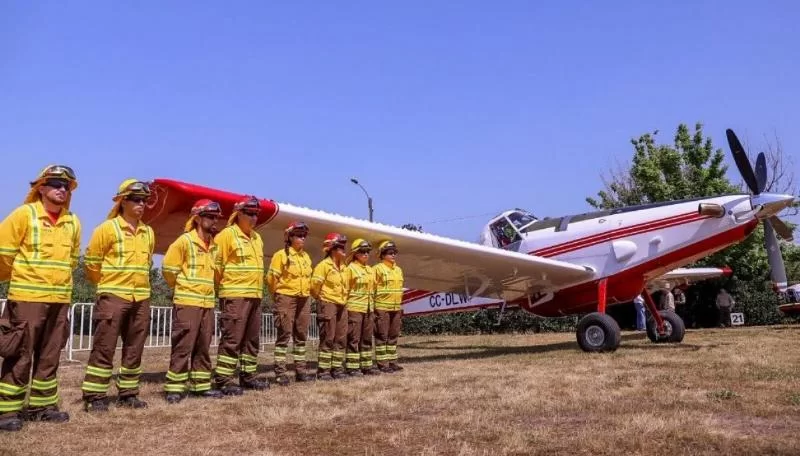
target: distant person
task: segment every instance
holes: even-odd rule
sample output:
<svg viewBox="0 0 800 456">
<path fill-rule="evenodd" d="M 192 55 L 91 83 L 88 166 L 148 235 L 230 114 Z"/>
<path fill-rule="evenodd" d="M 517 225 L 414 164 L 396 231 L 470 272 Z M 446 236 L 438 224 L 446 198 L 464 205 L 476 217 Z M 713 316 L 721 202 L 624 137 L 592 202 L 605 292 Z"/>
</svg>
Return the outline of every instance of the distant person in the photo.
<svg viewBox="0 0 800 456">
<path fill-rule="evenodd" d="M 675 300 L 673 294 L 671 293 L 669 285 L 665 285 L 662 291 L 660 303 L 662 310 L 666 310 L 670 311 L 675 312 Z"/>
<path fill-rule="evenodd" d="M 675 288 L 673 291 L 676 312 L 685 322 L 687 313 L 687 299 L 685 293 L 679 288 Z"/>
<path fill-rule="evenodd" d="M 0 352 L 4 356 L 0 381 L 0 431 L 20 431 L 24 420 L 60 423 L 69 421 L 69 414 L 58 407 L 59 398 L 57 373 L 61 350 L 65 346 L 69 332 L 68 316 L 73 285 L 72 272 L 77 265 L 80 251 L 81 227 L 78 217 L 69 210 L 72 193 L 79 185 L 72 168 L 60 165 L 53 165 L 45 167 L 32 183 L 23 205 L 16 208 L 0 224 L 0 282 L 10 281 L 7 301 L 0 325 Z M 22 412 L 28 388 L 30 392 L 26 414 Z"/>
<path fill-rule="evenodd" d="M 636 331 L 646 331 L 645 302 L 643 297 L 640 293 L 633 301 L 635 309 L 636 315 Z"/>
<path fill-rule="evenodd" d="M 735 301 L 731 295 L 724 288 L 721 289 L 716 298 L 716 306 L 719 312 L 719 327 L 727 327 L 731 326 L 731 308 L 735 305 Z"/>
</svg>

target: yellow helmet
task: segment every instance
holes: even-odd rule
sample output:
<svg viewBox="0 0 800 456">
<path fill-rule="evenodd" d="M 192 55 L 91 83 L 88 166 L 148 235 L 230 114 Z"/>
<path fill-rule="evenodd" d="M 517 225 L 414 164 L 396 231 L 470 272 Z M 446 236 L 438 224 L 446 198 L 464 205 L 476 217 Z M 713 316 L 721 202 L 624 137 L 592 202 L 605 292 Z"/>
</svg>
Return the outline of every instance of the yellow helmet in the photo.
<svg viewBox="0 0 800 456">
<path fill-rule="evenodd" d="M 150 187 L 148 183 L 131 178 L 123 181 L 120 185 L 116 194 L 112 199 L 115 203 L 114 207 L 112 208 L 107 217 L 107 219 L 112 219 L 119 215 L 122 201 L 125 198 L 131 196 L 140 196 L 145 198 L 149 198 L 151 194 Z"/>
<path fill-rule="evenodd" d="M 62 179 L 67 181 L 69 193 L 73 191 L 78 187 L 78 182 L 75 174 L 72 168 L 64 165 L 48 165 L 41 170 L 36 179 L 30 182 L 31 188 L 25 199 L 24 204 L 32 203 L 38 201 L 40 197 L 38 189 L 50 179 Z M 71 198 L 71 194 L 69 194 L 64 207 L 68 210 Z"/>
<path fill-rule="evenodd" d="M 378 247 L 378 253 L 381 258 L 387 251 L 392 250 L 396 253 L 400 252 L 399 251 L 394 241 L 390 239 L 389 240 L 385 240 L 380 243 Z"/>
<path fill-rule="evenodd" d="M 351 248 L 346 260 L 349 264 L 357 253 L 368 253 L 373 249 L 370 243 L 364 239 L 360 238 L 356 238 L 351 244 Z"/>
</svg>

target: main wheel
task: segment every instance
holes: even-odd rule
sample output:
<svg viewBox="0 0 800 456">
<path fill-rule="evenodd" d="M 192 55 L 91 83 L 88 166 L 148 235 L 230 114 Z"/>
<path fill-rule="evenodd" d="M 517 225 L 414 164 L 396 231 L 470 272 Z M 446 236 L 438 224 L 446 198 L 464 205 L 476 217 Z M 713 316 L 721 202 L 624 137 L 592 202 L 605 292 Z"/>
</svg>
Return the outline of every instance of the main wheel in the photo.
<svg viewBox="0 0 800 456">
<path fill-rule="evenodd" d="M 576 333 L 578 345 L 585 351 L 590 352 L 596 352 L 615 351 L 619 346 L 621 339 L 621 334 L 620 327 L 614 319 L 606 314 L 596 313 L 585 315 L 578 323 Z"/>
<path fill-rule="evenodd" d="M 655 343 L 678 343 L 683 340 L 685 333 L 685 325 L 682 319 L 675 312 L 663 310 L 658 312 L 664 321 L 665 336 L 659 336 L 657 330 L 654 318 L 648 318 L 647 323 L 647 334 L 650 340 Z"/>
</svg>

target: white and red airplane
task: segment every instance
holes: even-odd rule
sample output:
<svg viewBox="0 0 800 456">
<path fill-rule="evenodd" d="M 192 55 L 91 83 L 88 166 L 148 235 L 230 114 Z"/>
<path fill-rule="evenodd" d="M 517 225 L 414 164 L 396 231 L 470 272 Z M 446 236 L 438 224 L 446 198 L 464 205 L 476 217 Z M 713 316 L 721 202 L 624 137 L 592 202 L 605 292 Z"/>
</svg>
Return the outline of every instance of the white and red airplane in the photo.
<svg viewBox="0 0 800 456">
<path fill-rule="evenodd" d="M 480 243 L 471 243 L 263 199 L 257 229 L 264 241 L 267 261 L 272 253 L 283 247 L 283 231 L 290 222 L 301 220 L 310 226 L 306 247 L 315 261 L 320 259 L 323 237 L 330 232 L 343 233 L 348 239 L 365 238 L 374 245 L 390 237 L 399 246 L 398 262 L 404 270 L 405 286 L 417 293 L 457 293 L 491 306 L 500 301 L 506 306 L 518 306 L 535 314 L 548 317 L 585 314 L 578 322 L 577 341 L 585 351 L 615 350 L 620 342 L 620 329 L 616 321 L 605 313 L 607 305 L 629 302 L 655 281 L 684 274 L 682 267 L 738 242 L 750 235 L 760 221 L 764 222 L 774 281 L 779 288 L 786 286 L 785 274 L 773 227 L 785 239 L 791 239 L 791 232 L 775 215 L 795 202 L 795 196 L 763 193 L 766 180 L 766 168 L 763 154 L 759 154 L 755 174 L 741 145 L 732 131 L 728 130 L 728 139 L 737 166 L 752 194 L 737 194 L 636 206 L 540 220 L 522 209 L 506 211 L 489 222 L 481 234 Z M 154 192 L 143 219 L 153 227 L 157 237 L 156 253 L 164 253 L 169 244 L 180 235 L 191 207 L 198 198 L 209 198 L 219 202 L 227 212 L 243 195 L 168 179 L 157 179 L 151 184 Z M 684 334 L 683 321 L 671 311 L 658 311 L 649 293 L 643 293 L 652 318 L 651 331 L 657 342 L 681 342 Z"/>
</svg>

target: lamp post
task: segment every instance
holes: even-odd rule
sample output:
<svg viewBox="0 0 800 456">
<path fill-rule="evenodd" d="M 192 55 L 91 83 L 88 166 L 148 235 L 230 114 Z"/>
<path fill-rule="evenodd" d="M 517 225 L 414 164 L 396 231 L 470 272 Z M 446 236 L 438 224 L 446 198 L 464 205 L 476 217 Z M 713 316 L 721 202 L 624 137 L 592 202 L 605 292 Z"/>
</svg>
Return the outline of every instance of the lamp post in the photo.
<svg viewBox="0 0 800 456">
<path fill-rule="evenodd" d="M 364 192 L 367 197 L 368 201 L 369 219 L 370 222 L 374 221 L 373 220 L 373 212 L 372 199 L 369 195 L 364 187 L 360 184 L 356 178 L 351 178 L 350 181 L 355 184 L 359 186 Z"/>
</svg>

